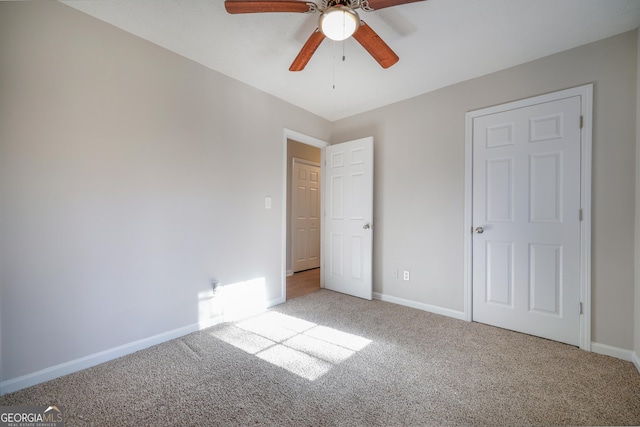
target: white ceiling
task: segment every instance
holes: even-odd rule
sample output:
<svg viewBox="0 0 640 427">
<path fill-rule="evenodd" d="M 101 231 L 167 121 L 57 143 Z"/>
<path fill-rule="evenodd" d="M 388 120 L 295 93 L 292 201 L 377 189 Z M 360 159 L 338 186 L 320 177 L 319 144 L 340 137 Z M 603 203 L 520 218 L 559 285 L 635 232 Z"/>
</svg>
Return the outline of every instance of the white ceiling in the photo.
<svg viewBox="0 0 640 427">
<path fill-rule="evenodd" d="M 354 39 L 342 43 L 325 40 L 304 70 L 296 73 L 287 70 L 306 40 L 317 26 L 318 14 L 273 13 L 232 15 L 226 13 L 223 0 L 84 0 L 62 2 L 68 5 L 311 112 L 332 121 L 363 112 L 440 88 L 637 28 L 640 24 L 640 0 L 430 0 L 393 7 L 369 13 L 359 10 L 360 15 L 400 57 L 400 61 L 389 69 L 382 69 Z M 346 61 L 341 60 L 344 48 Z"/>
</svg>

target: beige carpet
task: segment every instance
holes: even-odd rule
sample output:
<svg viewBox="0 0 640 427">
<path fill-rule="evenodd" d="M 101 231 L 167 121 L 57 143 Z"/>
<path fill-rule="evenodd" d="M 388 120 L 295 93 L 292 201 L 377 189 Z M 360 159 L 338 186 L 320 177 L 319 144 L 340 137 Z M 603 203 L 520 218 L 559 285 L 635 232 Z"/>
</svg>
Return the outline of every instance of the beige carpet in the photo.
<svg viewBox="0 0 640 427">
<path fill-rule="evenodd" d="M 1 397 L 0 405 L 56 405 L 65 407 L 66 426 L 173 426 L 177 425 L 214 426 L 254 425 L 295 426 L 482 426 L 571 425 L 640 425 L 640 375 L 631 363 L 581 350 L 570 346 L 475 323 L 468 323 L 380 301 L 370 302 L 323 290 L 290 301 L 254 318 L 232 324 L 224 324 L 52 381 Z"/>
</svg>

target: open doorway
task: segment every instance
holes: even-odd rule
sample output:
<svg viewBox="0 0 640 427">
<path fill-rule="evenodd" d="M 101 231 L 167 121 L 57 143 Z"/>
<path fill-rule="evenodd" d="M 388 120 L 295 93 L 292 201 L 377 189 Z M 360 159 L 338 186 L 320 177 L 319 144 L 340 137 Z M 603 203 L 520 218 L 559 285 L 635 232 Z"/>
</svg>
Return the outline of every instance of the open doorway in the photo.
<svg viewBox="0 0 640 427">
<path fill-rule="evenodd" d="M 286 298 L 291 299 L 320 289 L 320 272 L 321 262 L 320 258 L 321 214 L 321 149 L 291 139 L 287 139 L 287 246 L 287 265 Z"/>
<path fill-rule="evenodd" d="M 285 129 L 285 144 L 286 154 L 285 169 L 286 177 L 285 186 L 286 190 L 285 225 L 285 290 L 286 299 L 294 298 L 317 290 L 322 287 L 321 255 L 322 211 L 321 165 L 323 161 L 323 149 L 328 143 Z"/>
</svg>

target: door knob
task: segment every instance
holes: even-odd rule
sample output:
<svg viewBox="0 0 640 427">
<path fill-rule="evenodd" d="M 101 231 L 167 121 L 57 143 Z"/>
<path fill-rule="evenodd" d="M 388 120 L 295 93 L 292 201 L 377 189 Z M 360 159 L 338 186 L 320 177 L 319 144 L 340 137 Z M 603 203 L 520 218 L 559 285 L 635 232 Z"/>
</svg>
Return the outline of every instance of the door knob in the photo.
<svg viewBox="0 0 640 427">
<path fill-rule="evenodd" d="M 474 231 L 477 234 L 482 234 L 484 231 L 483 227 L 476 227 Z"/>
<path fill-rule="evenodd" d="M 363 224 L 363 229 L 367 230 L 371 228 L 372 228 L 370 224 L 368 223 L 364 225 Z"/>
</svg>

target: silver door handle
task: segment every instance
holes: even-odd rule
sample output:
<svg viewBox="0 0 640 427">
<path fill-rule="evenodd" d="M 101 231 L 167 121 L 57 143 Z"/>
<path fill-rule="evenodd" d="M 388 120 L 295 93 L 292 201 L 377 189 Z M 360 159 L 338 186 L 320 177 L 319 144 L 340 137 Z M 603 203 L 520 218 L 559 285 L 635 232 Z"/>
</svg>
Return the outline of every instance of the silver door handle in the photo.
<svg viewBox="0 0 640 427">
<path fill-rule="evenodd" d="M 477 234 L 482 234 L 484 231 L 483 227 L 476 227 L 474 231 Z"/>
<path fill-rule="evenodd" d="M 367 230 L 371 228 L 374 228 L 368 223 L 364 225 L 363 224 L 363 229 Z"/>
</svg>

